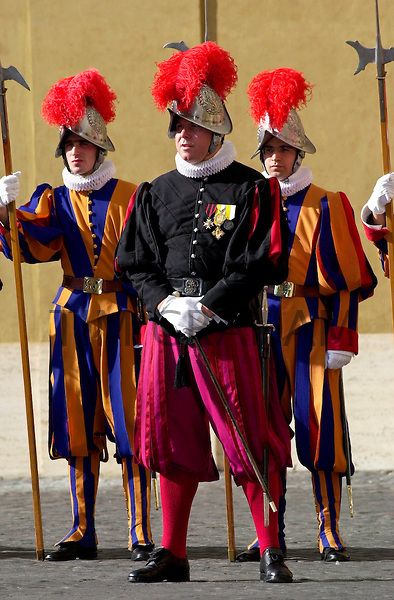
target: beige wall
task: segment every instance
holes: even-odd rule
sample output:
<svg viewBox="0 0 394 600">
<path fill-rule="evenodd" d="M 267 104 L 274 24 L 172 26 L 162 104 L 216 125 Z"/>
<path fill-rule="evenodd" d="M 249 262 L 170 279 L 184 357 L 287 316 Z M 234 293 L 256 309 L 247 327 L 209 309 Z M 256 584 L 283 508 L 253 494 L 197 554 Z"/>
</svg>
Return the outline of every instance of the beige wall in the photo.
<svg viewBox="0 0 394 600">
<path fill-rule="evenodd" d="M 117 119 L 110 127 L 110 135 L 116 146 L 115 160 L 120 177 L 138 181 L 151 178 L 173 167 L 173 146 L 166 136 L 167 117 L 155 111 L 149 90 L 156 62 L 169 56 L 171 51 L 161 49 L 164 42 L 184 39 L 190 46 L 201 41 L 202 1 L 190 0 L 181 4 L 164 0 L 117 0 L 110 3 L 85 0 L 2 0 L 2 23 L 0 41 L 0 58 L 4 66 L 15 64 L 31 86 L 31 93 L 11 82 L 8 86 L 7 96 L 14 168 L 23 171 L 21 201 L 27 199 L 37 184 L 45 181 L 60 184 L 61 162 L 52 158 L 57 141 L 57 131 L 44 123 L 40 116 L 40 104 L 47 90 L 56 80 L 91 67 L 99 68 L 118 95 Z M 302 114 L 304 125 L 319 152 L 308 160 L 318 184 L 335 190 L 340 189 L 348 194 L 357 215 L 375 180 L 381 173 L 380 136 L 375 68 L 372 64 L 356 77 L 352 77 L 358 61 L 356 54 L 344 41 L 357 39 L 367 47 L 375 44 L 374 1 L 368 0 L 210 0 L 210 36 L 232 53 L 239 68 L 239 84 L 227 103 L 234 122 L 234 131 L 231 137 L 237 148 L 239 159 L 258 168 L 249 158 L 256 145 L 256 130 L 248 113 L 246 88 L 253 75 L 263 69 L 287 66 L 301 70 L 315 86 L 312 100 Z M 48 311 L 60 277 L 58 265 L 24 266 L 24 282 L 30 340 L 46 340 Z M 361 305 L 360 330 L 366 332 L 390 331 L 389 287 L 381 275 L 377 257 L 372 245 L 362 241 L 379 279 L 379 286 L 374 298 Z M 17 341 L 17 326 L 12 265 L 1 256 L 0 273 L 5 285 L 0 295 L 0 342 Z M 380 0 L 382 43 L 389 48 L 394 42 L 394 3 L 390 0 Z M 394 115 L 394 63 L 386 68 L 390 115 Z"/>
</svg>

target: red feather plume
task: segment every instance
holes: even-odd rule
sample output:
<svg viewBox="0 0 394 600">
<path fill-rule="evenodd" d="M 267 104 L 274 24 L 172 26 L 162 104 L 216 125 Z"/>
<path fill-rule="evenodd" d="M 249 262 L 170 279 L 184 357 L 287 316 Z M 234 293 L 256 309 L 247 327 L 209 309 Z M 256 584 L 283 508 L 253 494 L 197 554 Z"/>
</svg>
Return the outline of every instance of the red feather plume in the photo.
<svg viewBox="0 0 394 600">
<path fill-rule="evenodd" d="M 302 73 L 289 68 L 281 68 L 271 71 L 263 71 L 255 76 L 250 83 L 247 92 L 249 97 L 250 103 L 251 114 L 257 123 L 268 114 L 271 126 L 278 131 L 282 128 L 288 117 L 289 113 L 292 108 L 297 110 L 307 102 L 311 94 L 312 85 L 306 81 Z"/>
<path fill-rule="evenodd" d="M 65 125 L 73 126 L 78 123 L 85 114 L 85 110 L 87 105 L 93 106 L 101 115 L 106 123 L 112 121 L 115 116 L 115 106 L 116 94 L 109 86 L 102 75 L 95 69 L 89 69 L 71 77 L 60 80 L 51 87 L 43 102 L 41 111 L 43 117 L 49 124 L 58 126 Z"/>
<path fill-rule="evenodd" d="M 194 101 L 202 86 L 206 84 L 214 90 L 219 96 L 224 101 L 237 82 L 237 68 L 230 54 L 213 42 L 205 42 L 182 52 L 178 52 L 168 59 L 157 64 L 158 70 L 155 75 L 152 87 L 152 95 L 157 106 L 160 110 L 164 110 L 172 100 L 176 100 L 181 111 L 188 110 Z"/>
</svg>

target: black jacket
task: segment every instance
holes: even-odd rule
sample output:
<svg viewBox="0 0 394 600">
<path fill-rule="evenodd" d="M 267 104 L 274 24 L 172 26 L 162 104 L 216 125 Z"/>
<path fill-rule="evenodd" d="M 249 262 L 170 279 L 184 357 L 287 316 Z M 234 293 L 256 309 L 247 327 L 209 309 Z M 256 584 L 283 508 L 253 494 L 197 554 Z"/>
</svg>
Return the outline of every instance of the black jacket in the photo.
<svg viewBox="0 0 394 600">
<path fill-rule="evenodd" d="M 159 177 L 152 182 L 140 185 L 132 201 L 134 205 L 126 224 L 117 250 L 117 264 L 124 277 L 131 280 L 146 307 L 150 319 L 160 322 L 160 317 L 155 310 L 159 302 L 174 291 L 169 278 L 196 277 L 209 282 L 209 289 L 200 301 L 231 326 L 251 323 L 249 304 L 265 284 L 281 283 L 287 276 L 287 226 L 281 206 L 280 191 L 276 179 L 266 180 L 256 171 L 235 161 L 229 166 L 217 174 L 201 179 L 189 178 L 174 170 Z M 219 227 L 219 235 L 213 235 L 217 228 L 213 223 L 219 205 L 226 205 L 227 219 Z"/>
</svg>

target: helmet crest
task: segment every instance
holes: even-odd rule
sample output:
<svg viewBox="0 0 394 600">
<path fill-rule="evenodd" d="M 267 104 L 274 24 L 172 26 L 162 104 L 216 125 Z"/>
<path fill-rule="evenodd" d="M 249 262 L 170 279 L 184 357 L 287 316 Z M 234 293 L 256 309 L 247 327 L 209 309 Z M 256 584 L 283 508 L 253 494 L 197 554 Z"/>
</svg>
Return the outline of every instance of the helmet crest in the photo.
<svg viewBox="0 0 394 600">
<path fill-rule="evenodd" d="M 267 114 L 272 128 L 278 130 L 282 128 L 288 117 L 291 109 L 296 110 L 305 105 L 311 95 L 312 85 L 307 82 L 301 72 L 288 68 L 279 68 L 279 69 L 268 71 L 263 71 L 255 76 L 250 83 L 248 89 L 248 94 L 250 102 L 251 115 L 257 123 L 265 119 Z"/>
<path fill-rule="evenodd" d="M 209 41 L 183 51 L 179 51 L 168 59 L 157 64 L 158 70 L 155 75 L 152 87 L 152 95 L 159 110 L 164 110 L 172 101 L 176 101 L 180 111 L 188 111 L 204 84 L 208 86 L 224 101 L 237 82 L 237 68 L 230 54 L 215 43 Z"/>
<path fill-rule="evenodd" d="M 316 148 L 306 135 L 300 118 L 296 110 L 305 105 L 311 95 L 312 85 L 306 81 L 302 73 L 290 68 L 280 68 L 269 71 L 263 71 L 256 75 L 250 83 L 247 92 L 249 97 L 251 115 L 258 124 L 258 147 L 252 157 L 257 155 L 270 135 L 277 137 L 302 152 L 314 153 Z"/>
<path fill-rule="evenodd" d="M 67 131 L 71 131 L 102 149 L 105 153 L 114 150 L 114 146 L 107 134 L 106 124 L 115 118 L 115 106 L 116 94 L 109 86 L 103 76 L 95 69 L 89 69 L 76 75 L 59 80 L 51 87 L 43 101 L 41 110 L 43 118 L 51 125 L 56 125 L 60 127 L 60 139 L 54 155 L 61 156 L 64 141 Z"/>
<path fill-rule="evenodd" d="M 44 100 L 42 106 L 42 116 L 49 124 L 58 126 L 65 125 L 75 126 L 83 117 L 87 106 L 92 106 L 102 117 L 106 124 L 115 118 L 115 109 L 114 105 L 116 98 L 116 94 L 109 86 L 102 75 L 95 69 L 90 69 L 73 76 L 60 80 L 51 87 Z"/>
</svg>

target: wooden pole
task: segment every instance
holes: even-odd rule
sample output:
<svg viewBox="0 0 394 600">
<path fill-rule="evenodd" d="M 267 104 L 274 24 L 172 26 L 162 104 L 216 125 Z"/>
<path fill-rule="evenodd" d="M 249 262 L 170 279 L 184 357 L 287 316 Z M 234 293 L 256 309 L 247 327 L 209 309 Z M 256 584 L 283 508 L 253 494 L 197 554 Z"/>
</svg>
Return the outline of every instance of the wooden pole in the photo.
<svg viewBox="0 0 394 600">
<path fill-rule="evenodd" d="M 226 503 L 227 527 L 227 539 L 228 557 L 229 561 L 234 562 L 236 557 L 235 537 L 234 514 L 232 486 L 231 474 L 227 457 L 224 454 L 225 497 Z M 200 0 L 200 16 L 201 42 L 216 39 L 216 0 L 209 2 L 209 0 Z"/>
<path fill-rule="evenodd" d="M 227 526 L 228 554 L 228 558 L 230 562 L 235 562 L 236 555 L 235 536 L 234 513 L 233 499 L 232 484 L 231 475 L 230 471 L 229 464 L 227 457 L 225 455 L 224 460 L 225 489 L 226 504 Z"/>
<path fill-rule="evenodd" d="M 38 560 L 44 560 L 44 549 L 40 497 L 37 458 L 33 408 L 29 358 L 26 320 L 21 263 L 21 258 L 18 237 L 15 202 L 11 202 L 7 207 L 10 225 L 11 238 L 17 305 L 21 353 L 25 398 L 25 402 L 31 475 L 36 545 L 36 556 Z M 4 124 L 5 131 L 2 132 L 4 161 L 6 175 L 12 174 L 12 163 L 5 93 L 5 88 L 3 90 Z"/>
<path fill-rule="evenodd" d="M 388 118 L 387 107 L 386 84 L 386 76 L 384 52 L 381 41 L 379 17 L 379 7 L 378 0 L 375 0 L 376 26 L 376 42 L 375 57 L 377 68 L 377 75 L 381 132 L 381 142 L 383 170 L 384 174 L 391 172 L 390 152 L 388 136 Z M 389 231 L 387 238 L 388 246 L 389 273 L 391 297 L 392 317 L 392 324 L 394 329 L 394 242 L 393 219 L 393 200 L 386 205 L 386 225 Z"/>
<path fill-rule="evenodd" d="M 387 238 L 388 248 L 389 270 L 389 275 L 391 295 L 392 319 L 392 325 L 394 331 L 394 232 L 393 209 L 393 201 L 392 201 L 386 205 L 385 215 L 386 217 L 386 225 L 389 231 Z M 382 83 L 384 98 L 384 117 L 381 121 L 381 138 L 383 173 L 391 173 L 391 168 L 390 153 L 388 137 L 387 105 L 386 98 L 386 90 L 385 79 L 383 79 Z"/>
<path fill-rule="evenodd" d="M 388 136 L 388 127 L 386 85 L 385 79 L 386 75 L 385 65 L 394 60 L 392 48 L 388 49 L 383 48 L 381 41 L 379 17 L 379 9 L 378 0 L 375 0 L 376 26 L 376 44 L 375 48 L 367 48 L 363 46 L 357 41 L 347 41 L 347 43 L 355 49 L 358 55 L 359 63 L 355 75 L 365 68 L 370 63 L 375 63 L 377 70 L 378 93 L 381 133 L 381 143 L 383 166 L 383 172 L 386 174 L 391 172 L 390 155 Z M 386 238 L 388 245 L 388 257 L 392 312 L 392 322 L 394 330 L 394 232 L 393 209 L 393 198 L 385 207 L 385 218 L 388 231 Z"/>
</svg>

